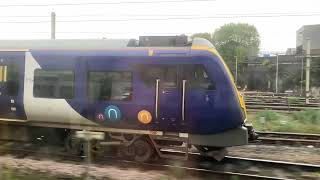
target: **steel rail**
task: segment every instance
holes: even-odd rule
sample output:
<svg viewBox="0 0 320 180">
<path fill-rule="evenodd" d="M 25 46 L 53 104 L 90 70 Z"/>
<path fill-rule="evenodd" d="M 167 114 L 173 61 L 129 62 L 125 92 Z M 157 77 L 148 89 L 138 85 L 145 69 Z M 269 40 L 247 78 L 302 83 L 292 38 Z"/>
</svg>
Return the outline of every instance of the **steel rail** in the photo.
<svg viewBox="0 0 320 180">
<path fill-rule="evenodd" d="M 212 175 L 216 178 L 225 178 L 229 179 L 233 177 L 236 179 L 243 179 L 248 180 L 252 179 L 267 180 L 282 180 L 286 179 L 287 180 L 288 178 L 275 177 L 271 176 L 266 176 L 254 174 L 241 173 L 228 171 L 222 171 L 210 169 L 188 166 L 189 165 L 184 166 L 180 166 L 169 164 L 167 164 L 163 161 L 155 163 L 143 163 L 132 161 L 124 160 L 120 160 L 116 159 L 118 162 L 127 164 L 129 163 L 135 165 L 135 167 L 138 166 L 145 168 L 149 168 L 147 169 L 154 168 L 164 170 L 168 170 L 168 169 L 177 171 L 181 171 L 182 170 L 186 172 L 191 174 L 195 174 L 198 176 L 208 176 Z M 110 163 L 110 161 L 107 162 Z"/>
<path fill-rule="evenodd" d="M 273 136 L 280 137 L 288 137 L 302 139 L 313 139 L 320 140 L 320 134 L 303 133 L 286 132 L 280 132 L 264 131 L 256 131 L 256 133 L 257 133 L 261 136 L 271 136 L 275 137 Z"/>
<path fill-rule="evenodd" d="M 247 162 L 251 163 L 255 165 L 261 165 L 265 167 L 275 167 L 279 168 L 296 170 L 299 169 L 312 172 L 319 172 L 320 170 L 320 165 L 313 164 L 299 163 L 295 162 L 279 161 L 264 159 L 250 158 L 231 156 L 226 156 L 225 159 L 225 161 L 232 163 L 237 163 L 237 164 L 245 162 Z"/>
<path fill-rule="evenodd" d="M 161 170 L 165 171 L 170 170 L 181 171 L 185 171 L 191 175 L 211 177 L 213 176 L 216 178 L 226 178 L 237 177 L 237 179 L 244 179 L 249 180 L 253 179 L 264 180 L 283 180 L 288 178 L 283 178 L 267 176 L 260 175 L 254 174 L 238 173 L 240 172 L 222 171 L 209 169 L 201 168 L 186 166 L 179 166 L 170 164 L 166 164 L 165 161 L 158 161 L 154 163 L 141 163 L 133 161 L 120 159 L 113 156 L 105 156 L 106 159 L 102 160 L 94 161 L 93 165 L 95 164 L 100 165 L 104 165 L 108 164 L 113 165 L 124 166 L 128 168 L 132 167 L 136 168 L 139 167 L 143 169 Z M 65 160 L 78 163 L 81 160 L 83 160 L 83 157 L 73 156 L 67 155 L 60 153 L 44 152 L 38 151 L 19 148 L 7 148 L 0 147 L 0 155 L 3 150 L 5 150 L 9 153 L 23 153 L 18 155 L 19 158 L 23 158 L 27 157 L 31 155 L 47 155 L 47 157 L 53 158 L 57 157 L 61 157 Z"/>
<path fill-rule="evenodd" d="M 316 147 L 319 147 L 320 145 L 320 134 L 312 134 L 296 133 L 276 132 L 268 132 L 259 131 L 255 132 L 257 133 L 259 137 L 258 138 L 254 143 L 270 144 L 274 144 L 293 145 L 300 145 L 298 146 L 305 145 L 312 145 Z"/>
</svg>

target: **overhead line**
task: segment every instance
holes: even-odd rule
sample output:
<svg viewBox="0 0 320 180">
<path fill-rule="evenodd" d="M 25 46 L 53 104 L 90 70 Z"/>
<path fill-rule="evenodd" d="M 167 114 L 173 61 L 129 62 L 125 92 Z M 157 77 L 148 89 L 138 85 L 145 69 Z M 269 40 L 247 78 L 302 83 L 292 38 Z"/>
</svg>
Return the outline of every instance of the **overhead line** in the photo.
<svg viewBox="0 0 320 180">
<path fill-rule="evenodd" d="M 214 16 L 218 18 L 231 17 L 242 17 L 263 16 L 290 16 L 302 16 L 319 15 L 320 13 L 320 12 L 293 12 L 291 13 L 253 13 L 233 14 L 217 14 L 207 15 L 204 17 L 208 17 L 208 16 L 212 17 Z M 190 17 L 194 18 L 203 17 L 203 15 L 191 14 L 121 14 L 116 16 L 124 17 L 128 16 L 129 17 L 163 17 L 167 16 L 186 17 Z M 59 15 L 59 17 L 100 17 L 113 15 L 115 14 L 82 14 L 78 15 Z M 21 17 L 48 17 L 48 15 L 7 15 L 3 16 L 0 16 L 0 18 Z"/>
<path fill-rule="evenodd" d="M 0 5 L 0 7 L 35 7 L 54 6 L 73 6 L 90 5 L 107 5 L 126 4 L 143 4 L 162 3 L 178 3 L 185 2 L 183 3 L 190 2 L 212 2 L 216 0 L 162 0 L 160 1 L 128 1 L 110 2 L 91 2 L 73 3 L 61 3 L 43 4 L 8 4 Z"/>
<path fill-rule="evenodd" d="M 200 19 L 219 19 L 238 18 L 258 18 L 277 17 L 297 17 L 316 16 L 320 16 L 320 12 L 316 14 L 297 14 L 277 15 L 260 15 L 244 16 L 238 15 L 240 16 L 212 16 L 192 17 L 177 17 L 157 18 L 142 18 L 122 19 L 96 19 L 76 20 L 60 20 L 56 22 L 70 22 L 68 23 L 77 22 L 115 22 L 134 21 L 154 21 L 173 20 L 181 20 Z M 0 21 L 0 23 L 6 23 L 10 24 L 15 23 L 48 23 L 51 21 Z"/>
<path fill-rule="evenodd" d="M 96 19 L 78 20 L 61 20 L 56 22 L 93 22 L 108 21 L 112 22 L 113 21 L 145 21 L 152 20 L 150 21 L 172 20 L 178 20 L 197 19 L 216 19 L 235 18 L 245 18 L 268 17 L 277 17 L 294 16 L 292 17 L 301 16 L 320 16 L 320 13 L 316 13 L 318 14 L 297 14 L 279 15 L 257 15 L 245 16 L 241 15 L 237 16 L 211 16 L 193 17 L 176 17 L 158 18 L 140 18 L 122 19 Z"/>
<path fill-rule="evenodd" d="M 123 34 L 139 34 L 135 32 L 136 33 L 128 32 L 79 32 L 73 31 L 75 32 L 56 32 L 56 34 L 120 34 L 118 35 Z M 2 32 L 0 33 L 7 34 L 32 34 L 30 33 L 35 34 L 46 34 L 51 32 L 20 32 L 22 33 L 18 32 Z M 173 32 L 156 32 L 154 33 L 147 33 L 150 34 L 173 34 L 177 35 L 186 34 L 193 34 L 196 32 L 182 32 L 184 33 L 180 32 L 177 33 Z"/>
<path fill-rule="evenodd" d="M 46 23 L 50 23 L 50 21 L 0 21 L 0 23 L 7 24 L 33 24 Z"/>
</svg>

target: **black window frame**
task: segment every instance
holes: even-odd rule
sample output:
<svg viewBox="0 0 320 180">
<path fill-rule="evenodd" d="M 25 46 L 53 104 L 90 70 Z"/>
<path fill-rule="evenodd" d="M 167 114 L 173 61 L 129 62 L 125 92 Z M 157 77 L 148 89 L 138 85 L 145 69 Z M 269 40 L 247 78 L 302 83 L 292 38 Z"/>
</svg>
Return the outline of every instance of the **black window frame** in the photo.
<svg viewBox="0 0 320 180">
<path fill-rule="evenodd" d="M 215 81 L 212 79 L 208 73 L 208 71 L 204 65 L 205 64 L 180 64 L 181 69 L 180 72 L 180 76 L 181 80 L 187 80 L 187 87 L 186 87 L 187 89 L 196 90 L 214 91 L 217 89 Z M 197 86 L 199 87 L 195 87 L 191 85 L 190 84 L 190 80 L 184 78 L 185 68 L 187 66 L 198 66 L 202 67 L 202 69 L 206 74 L 208 77 L 208 79 L 207 79 L 212 86 L 212 89 L 207 89 L 209 88 L 205 89 L 204 88 Z"/>
<path fill-rule="evenodd" d="M 168 83 L 170 82 L 163 78 L 162 80 L 160 77 L 160 81 L 159 84 L 161 88 L 166 88 L 168 89 L 173 88 L 177 88 L 180 86 L 179 77 L 179 64 L 144 64 L 140 63 L 142 64 L 136 64 L 136 66 L 135 70 L 139 76 L 139 78 L 143 83 L 145 86 L 149 87 L 153 87 L 156 83 L 156 79 L 151 79 L 154 77 L 148 77 L 153 81 L 147 81 L 142 76 L 141 71 L 144 71 L 149 70 L 153 67 L 155 68 L 159 68 L 163 69 L 164 68 L 171 67 L 175 69 L 175 78 L 174 85 L 168 85 Z"/>
<path fill-rule="evenodd" d="M 133 74 L 135 74 L 131 71 L 125 71 L 121 70 L 117 71 L 113 70 L 88 70 L 87 73 L 87 81 L 86 94 L 86 98 L 91 101 L 106 102 L 129 102 L 133 100 L 134 89 L 133 86 L 134 86 L 133 79 Z M 88 75 L 92 72 L 97 73 L 130 73 L 131 89 L 130 94 L 131 92 L 131 95 L 129 99 L 111 99 L 111 98 L 107 100 L 106 99 L 102 99 L 90 97 L 90 75 Z"/>
<path fill-rule="evenodd" d="M 2 93 L 2 95 L 13 97 L 17 97 L 19 95 L 20 85 L 20 76 L 19 65 L 17 63 L 11 62 L 7 64 L 0 64 L 0 65 L 3 68 L 1 73 L 3 73 L 2 76 L 3 79 L 2 80 L 0 83 L 4 85 L 5 89 L 5 93 Z M 17 70 L 15 73 L 16 78 L 13 82 L 11 79 L 13 76 L 9 73 L 11 72 L 10 67 L 12 67 L 13 65 Z M 11 85 L 12 82 L 15 83 L 15 90 L 13 94 L 12 91 L 7 90 L 9 89 L 7 88 L 12 86 Z M 6 81 L 4 81 L 4 76 L 6 77 Z M 6 73 L 5 75 L 3 74 Z M 5 70 L 6 68 L 6 72 Z M 14 72 L 13 70 L 12 72 Z"/>
<path fill-rule="evenodd" d="M 38 68 L 34 70 L 33 79 L 33 96 L 34 98 L 38 98 L 55 99 L 65 99 L 70 100 L 75 98 L 75 92 L 76 78 L 76 74 L 74 70 L 70 69 L 42 69 Z M 35 94 L 35 90 L 34 90 L 36 82 L 35 84 L 35 81 L 36 71 L 68 71 L 72 72 L 73 77 L 72 82 L 72 97 L 50 97 L 36 96 Z"/>
</svg>

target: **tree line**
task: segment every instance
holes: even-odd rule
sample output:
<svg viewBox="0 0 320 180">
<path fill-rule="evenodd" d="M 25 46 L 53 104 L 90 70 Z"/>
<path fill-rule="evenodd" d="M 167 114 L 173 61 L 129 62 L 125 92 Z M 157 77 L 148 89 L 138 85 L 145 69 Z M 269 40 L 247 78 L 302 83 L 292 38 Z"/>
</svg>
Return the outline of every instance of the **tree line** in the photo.
<svg viewBox="0 0 320 180">
<path fill-rule="evenodd" d="M 245 23 L 230 23 L 224 25 L 217 29 L 213 33 L 209 32 L 196 33 L 192 35 L 192 38 L 197 37 L 205 38 L 213 44 L 225 61 L 231 70 L 235 75 L 236 57 L 238 61 L 237 67 L 238 71 L 238 86 L 242 87 L 246 86 L 254 81 L 264 84 L 270 88 L 263 88 L 255 87 L 250 90 L 257 90 L 266 91 L 271 90 L 270 83 L 274 84 L 274 80 L 275 68 L 272 64 L 268 63 L 262 64 L 263 66 L 259 70 L 255 68 L 248 68 L 247 59 L 249 57 L 257 57 L 259 52 L 260 40 L 260 36 L 255 26 Z M 301 81 L 301 66 L 297 67 L 292 67 L 293 69 L 286 67 L 281 66 L 279 69 L 279 74 L 282 84 L 287 87 L 281 88 L 284 90 L 292 88 L 292 86 L 298 87 L 301 83 L 305 84 L 304 80 Z M 315 86 L 320 87 L 320 82 L 318 78 L 320 73 L 320 62 L 319 60 L 312 63 L 315 68 L 311 68 L 311 83 Z M 265 73 L 261 74 L 262 70 Z M 262 83 L 264 82 L 270 82 L 268 83 Z"/>
</svg>

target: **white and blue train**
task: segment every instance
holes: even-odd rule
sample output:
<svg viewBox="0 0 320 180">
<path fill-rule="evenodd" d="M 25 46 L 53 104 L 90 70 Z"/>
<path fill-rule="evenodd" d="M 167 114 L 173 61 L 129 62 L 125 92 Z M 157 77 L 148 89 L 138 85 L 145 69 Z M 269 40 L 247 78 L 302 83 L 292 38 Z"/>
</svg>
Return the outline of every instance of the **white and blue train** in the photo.
<svg viewBox="0 0 320 180">
<path fill-rule="evenodd" d="M 38 40 L 16 41 L 0 41 L 0 121 L 2 126 L 14 127 L 5 132 L 15 131 L 18 127 L 28 134 L 37 131 L 35 127 L 54 130 L 65 143 L 68 149 L 73 149 L 80 146 L 75 146 L 72 137 L 74 132 L 85 130 L 93 132 L 103 132 L 106 136 L 103 142 L 118 142 L 126 149 L 135 147 L 139 153 L 126 153 L 140 161 L 149 160 L 155 153 L 161 156 L 161 149 L 162 145 L 180 145 L 184 142 L 189 145 L 193 145 L 201 151 L 219 150 L 225 147 L 248 144 L 248 129 L 245 125 L 246 117 L 246 108 L 242 97 L 234 85 L 232 76 L 226 65 L 214 47 L 207 41 L 203 39 L 194 39 L 192 43 L 186 43 L 183 38 L 172 37 L 163 41 L 168 43 L 164 45 L 156 41 L 152 42 L 152 37 L 144 38 L 139 42 L 135 41 L 95 40 Z"/>
</svg>

